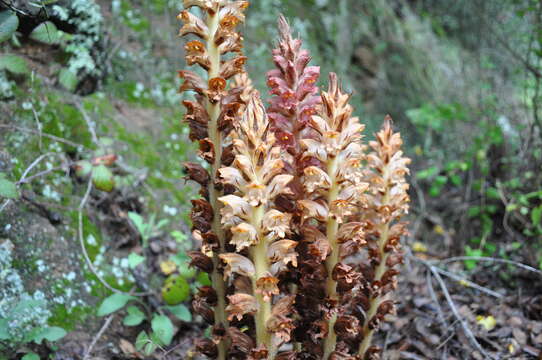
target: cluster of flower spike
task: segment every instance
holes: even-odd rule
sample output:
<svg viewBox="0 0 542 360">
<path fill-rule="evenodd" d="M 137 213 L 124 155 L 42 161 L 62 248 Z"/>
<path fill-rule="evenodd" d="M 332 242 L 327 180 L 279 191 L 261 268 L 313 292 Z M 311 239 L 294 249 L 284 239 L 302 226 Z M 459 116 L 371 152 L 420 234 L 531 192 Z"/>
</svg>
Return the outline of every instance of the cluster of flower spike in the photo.
<svg viewBox="0 0 542 360">
<path fill-rule="evenodd" d="M 400 134 L 393 132 L 389 118 L 369 146 L 372 151 L 368 154 L 362 140 L 363 125 L 354 117 L 349 95 L 342 90 L 336 75 L 330 73 L 328 89 L 320 94 L 317 85 L 320 69 L 309 65 L 311 58 L 299 39 L 294 39 L 285 18 L 279 18 L 279 44 L 272 54 L 276 68 L 268 73 L 267 81 L 271 95 L 267 109 L 243 68 L 246 58 L 241 54 L 242 37 L 235 28 L 243 21 L 247 2 L 226 0 L 184 0 L 185 10 L 178 16 L 184 23 L 179 35 L 198 37 L 185 45 L 187 64 L 200 66 L 207 75 L 203 78 L 190 71 L 180 71 L 184 82 L 180 90 L 196 92 L 196 101 L 184 101 L 191 139 L 199 144 L 199 155 L 209 166 L 192 163 L 186 164 L 187 177 L 201 185 L 200 199 L 194 200 L 191 216 L 194 237 L 201 242 L 201 250 L 190 253 L 193 265 L 210 274 L 212 286 L 201 287 L 193 302 L 193 310 L 212 326 L 211 337 L 195 341 L 196 350 L 212 359 L 293 359 L 358 360 L 377 359 L 379 350 L 372 345 L 373 334 L 394 308 L 391 292 L 396 286 L 397 265 L 401 263 L 400 240 L 407 227 L 399 220 L 408 211 L 407 159 L 402 155 Z M 199 17 L 187 11 L 194 6 L 200 8 Z"/>
</svg>

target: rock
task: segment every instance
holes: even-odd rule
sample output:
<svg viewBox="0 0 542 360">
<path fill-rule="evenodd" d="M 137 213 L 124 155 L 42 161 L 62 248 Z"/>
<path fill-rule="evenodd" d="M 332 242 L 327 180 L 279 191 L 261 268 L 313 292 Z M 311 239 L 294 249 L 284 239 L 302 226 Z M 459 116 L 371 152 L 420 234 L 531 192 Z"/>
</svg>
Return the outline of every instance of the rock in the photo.
<svg viewBox="0 0 542 360">
<path fill-rule="evenodd" d="M 95 298 L 88 293 L 90 286 L 85 276 L 79 249 L 74 230 L 68 230 L 66 226 L 55 227 L 45 218 L 35 212 L 20 201 L 12 201 L 0 214 L 0 239 L 7 239 L 12 246 L 12 258 L 11 265 L 22 280 L 22 287 L 20 291 L 35 297 L 39 294 L 40 299 L 46 300 L 46 308 L 49 315 L 49 322 L 69 330 L 76 328 L 83 316 L 91 311 L 96 302 Z M 98 326 L 91 321 L 84 324 L 85 328 L 91 331 Z"/>
</svg>

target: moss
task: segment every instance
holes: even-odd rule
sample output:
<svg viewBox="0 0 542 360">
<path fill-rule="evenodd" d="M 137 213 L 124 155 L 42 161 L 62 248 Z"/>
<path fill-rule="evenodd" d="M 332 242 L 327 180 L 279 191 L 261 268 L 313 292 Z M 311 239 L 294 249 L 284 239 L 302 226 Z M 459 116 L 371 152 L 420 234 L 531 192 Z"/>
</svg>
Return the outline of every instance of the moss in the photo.
<svg viewBox="0 0 542 360">
<path fill-rule="evenodd" d="M 63 305 L 56 305 L 51 308 L 51 312 L 52 314 L 47 323 L 51 326 L 58 326 L 68 331 L 74 331 L 77 325 L 83 323 L 93 312 L 93 307 L 87 306 L 75 306 L 69 310 Z"/>
<path fill-rule="evenodd" d="M 96 257 L 100 253 L 100 248 L 103 244 L 102 234 L 98 227 L 94 224 L 88 216 L 83 215 L 82 219 L 83 233 L 83 237 L 88 255 L 91 261 L 95 261 Z M 74 236 L 77 241 L 78 239 L 78 235 L 77 230 L 79 226 L 78 219 L 78 212 L 73 210 L 70 214 L 71 221 L 70 228 L 74 229 Z"/>
</svg>

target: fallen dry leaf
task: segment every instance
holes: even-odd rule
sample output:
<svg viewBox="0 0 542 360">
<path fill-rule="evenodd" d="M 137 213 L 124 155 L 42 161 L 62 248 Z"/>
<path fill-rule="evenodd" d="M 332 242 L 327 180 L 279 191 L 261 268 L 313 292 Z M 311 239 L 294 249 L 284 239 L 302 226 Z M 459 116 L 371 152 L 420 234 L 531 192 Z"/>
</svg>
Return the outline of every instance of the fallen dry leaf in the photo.
<svg viewBox="0 0 542 360">
<path fill-rule="evenodd" d="M 175 263 L 176 262 L 170 261 L 172 260 L 168 260 L 160 263 L 160 268 L 162 272 L 166 275 L 169 275 L 176 271 L 177 267 Z"/>
<path fill-rule="evenodd" d="M 490 331 L 494 329 L 496 325 L 496 321 L 494 317 L 492 316 L 491 315 L 486 317 L 480 315 L 476 317 L 476 319 L 477 323 L 482 326 L 488 331 Z"/>
</svg>

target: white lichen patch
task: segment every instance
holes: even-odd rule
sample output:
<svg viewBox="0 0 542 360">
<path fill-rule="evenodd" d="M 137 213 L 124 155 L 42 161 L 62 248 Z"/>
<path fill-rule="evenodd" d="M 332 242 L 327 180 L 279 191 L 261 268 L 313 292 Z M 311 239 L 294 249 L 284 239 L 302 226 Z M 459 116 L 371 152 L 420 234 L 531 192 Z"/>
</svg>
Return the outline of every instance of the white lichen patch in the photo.
<svg viewBox="0 0 542 360">
<path fill-rule="evenodd" d="M 42 291 L 35 291 L 33 295 L 29 294 L 25 289 L 20 275 L 18 271 L 12 267 L 13 244 L 9 241 L 5 240 L 0 243 L 0 319 L 7 320 L 7 329 L 1 329 L 5 331 L 9 334 L 8 344 L 14 345 L 23 341 L 33 329 L 47 325 L 47 320 L 51 315 L 45 295 Z"/>
</svg>

